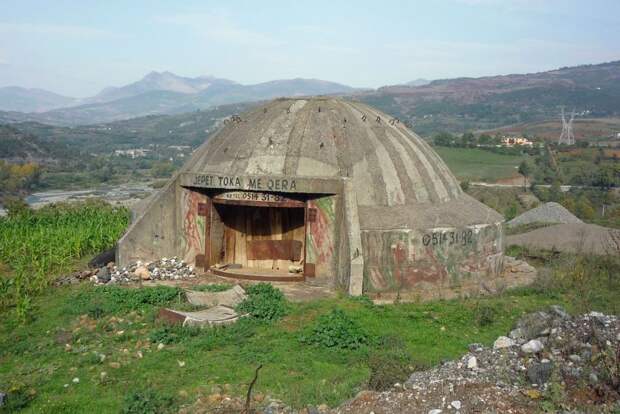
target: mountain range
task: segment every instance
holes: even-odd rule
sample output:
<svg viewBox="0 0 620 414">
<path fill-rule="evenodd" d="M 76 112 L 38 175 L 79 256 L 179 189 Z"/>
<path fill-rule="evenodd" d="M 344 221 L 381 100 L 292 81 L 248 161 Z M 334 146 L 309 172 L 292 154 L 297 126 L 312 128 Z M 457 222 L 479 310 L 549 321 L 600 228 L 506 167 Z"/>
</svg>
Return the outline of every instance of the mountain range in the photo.
<svg viewBox="0 0 620 414">
<path fill-rule="evenodd" d="M 493 129 L 504 126 L 558 118 L 562 107 L 569 112 L 575 109 L 579 117 L 609 118 L 620 116 L 620 61 L 606 63 L 562 68 L 545 72 L 468 78 L 443 79 L 431 81 L 418 79 L 405 84 L 388 86 L 375 89 L 357 89 L 341 84 L 314 79 L 295 79 L 279 80 L 251 85 L 243 85 L 230 80 L 204 76 L 193 78 L 179 76 L 169 72 L 151 72 L 139 81 L 121 87 L 107 88 L 95 96 L 78 100 L 38 90 L 26 90 L 18 88 L 0 88 L 0 123 L 36 122 L 45 124 L 67 126 L 97 124 L 153 115 L 174 115 L 226 105 L 266 100 L 284 96 L 341 94 L 371 104 L 391 115 L 409 122 L 418 133 L 427 136 L 439 131 L 459 132 Z"/>
<path fill-rule="evenodd" d="M 323 80 L 298 78 L 272 81 L 250 85 L 243 85 L 230 80 L 206 76 L 192 78 L 179 76 L 169 72 L 151 72 L 139 81 L 120 87 L 109 87 L 92 97 L 81 99 L 63 97 L 50 92 L 14 87 L 0 88 L 0 111 L 5 111 L 0 117 L 0 121 L 33 121 L 61 125 L 88 124 L 109 122 L 143 116 L 158 114 L 173 114 L 194 111 L 219 105 L 266 100 L 284 96 L 348 94 L 357 90 L 349 86 Z"/>
</svg>

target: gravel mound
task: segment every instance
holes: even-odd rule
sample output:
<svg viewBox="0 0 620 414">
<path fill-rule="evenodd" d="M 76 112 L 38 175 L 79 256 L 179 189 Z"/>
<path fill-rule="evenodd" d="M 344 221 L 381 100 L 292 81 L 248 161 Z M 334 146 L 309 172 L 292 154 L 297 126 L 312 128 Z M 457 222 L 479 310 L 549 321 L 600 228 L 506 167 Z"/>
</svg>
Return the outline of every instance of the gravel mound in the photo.
<svg viewBox="0 0 620 414">
<path fill-rule="evenodd" d="M 526 233 L 515 235 L 506 236 L 506 246 L 515 245 L 531 248 L 556 251 L 570 253 L 578 253 L 602 255 L 620 255 L 620 230 L 589 224 L 581 223 L 583 224 L 559 224 L 537 229 Z"/>
<path fill-rule="evenodd" d="M 549 202 L 530 210 L 522 214 L 507 222 L 507 226 L 511 227 L 533 223 L 584 223 L 563 206 L 555 202 Z"/>
<path fill-rule="evenodd" d="M 459 359 L 447 362 L 431 370 L 416 372 L 404 384 L 396 384 L 392 390 L 383 392 L 363 391 L 352 400 L 330 412 L 337 413 L 448 413 L 452 412 L 473 413 L 528 413 L 540 411 L 539 402 L 548 394 L 549 386 L 561 387 L 564 394 L 562 405 L 569 410 L 589 408 L 596 412 L 612 412 L 620 407 L 620 374 L 617 369 L 620 363 L 620 322 L 617 317 L 594 312 L 573 318 L 557 305 L 546 311 L 525 315 L 508 335 L 499 337 L 491 348 L 477 344 L 470 344 L 470 351 Z"/>
</svg>

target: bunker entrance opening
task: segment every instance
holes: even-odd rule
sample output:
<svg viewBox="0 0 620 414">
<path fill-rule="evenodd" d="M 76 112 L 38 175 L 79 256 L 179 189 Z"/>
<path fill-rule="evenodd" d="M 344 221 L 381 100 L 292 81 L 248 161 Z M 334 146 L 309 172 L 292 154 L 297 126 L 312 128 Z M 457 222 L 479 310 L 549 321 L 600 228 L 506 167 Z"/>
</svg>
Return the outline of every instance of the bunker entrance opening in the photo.
<svg viewBox="0 0 620 414">
<path fill-rule="evenodd" d="M 210 254 L 214 263 L 219 263 L 210 270 L 218 275 L 245 279 L 295 281 L 304 279 L 306 224 L 306 211 L 304 201 L 294 206 L 279 207 L 240 203 L 233 204 L 222 200 L 213 199 L 213 219 L 211 223 Z"/>
</svg>

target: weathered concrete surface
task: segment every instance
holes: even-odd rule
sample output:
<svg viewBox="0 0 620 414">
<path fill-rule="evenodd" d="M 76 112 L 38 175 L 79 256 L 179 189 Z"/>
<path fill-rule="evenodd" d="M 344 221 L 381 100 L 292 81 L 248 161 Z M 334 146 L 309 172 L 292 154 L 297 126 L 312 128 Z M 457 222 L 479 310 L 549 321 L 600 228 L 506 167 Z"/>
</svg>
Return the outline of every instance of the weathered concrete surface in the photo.
<svg viewBox="0 0 620 414">
<path fill-rule="evenodd" d="M 185 326 L 194 326 L 205 327 L 223 325 L 228 325 L 236 322 L 240 316 L 235 310 L 229 307 L 221 305 L 217 305 L 208 309 L 194 312 L 186 312 L 169 309 L 162 309 L 159 314 L 159 318 L 172 323 L 179 323 Z"/>
<path fill-rule="evenodd" d="M 348 294 L 355 296 L 363 295 L 363 281 L 364 257 L 362 254 L 363 249 L 362 245 L 357 202 L 351 180 L 345 180 L 344 191 L 345 207 L 345 222 L 349 249 L 348 253 L 350 262 L 349 272 Z"/>
<path fill-rule="evenodd" d="M 245 291 L 240 285 L 235 285 L 230 289 L 220 292 L 207 292 L 191 290 L 186 290 L 185 292 L 189 303 L 198 306 L 209 306 L 224 305 L 230 307 L 234 307 L 247 298 Z"/>
</svg>

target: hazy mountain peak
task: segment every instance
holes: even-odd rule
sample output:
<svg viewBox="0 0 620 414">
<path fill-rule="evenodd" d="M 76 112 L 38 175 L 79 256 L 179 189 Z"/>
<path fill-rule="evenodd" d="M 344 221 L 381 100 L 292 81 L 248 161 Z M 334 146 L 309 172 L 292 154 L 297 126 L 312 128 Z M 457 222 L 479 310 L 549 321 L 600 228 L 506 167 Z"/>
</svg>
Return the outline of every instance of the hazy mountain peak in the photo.
<svg viewBox="0 0 620 414">
<path fill-rule="evenodd" d="M 61 95 L 43 89 L 35 88 L 25 88 L 17 86 L 0 87 L 0 110 L 7 111 L 34 112 L 42 112 L 70 105 L 75 102 L 74 98 Z"/>
</svg>

